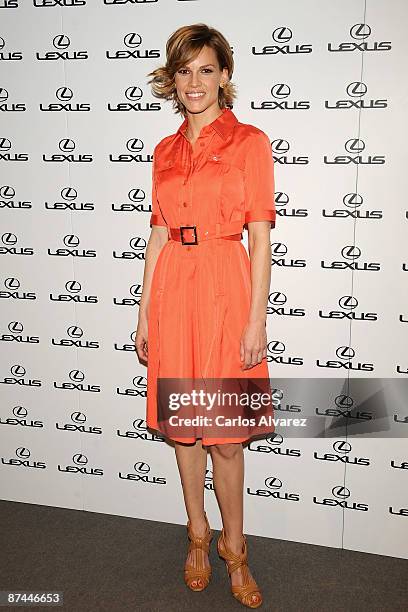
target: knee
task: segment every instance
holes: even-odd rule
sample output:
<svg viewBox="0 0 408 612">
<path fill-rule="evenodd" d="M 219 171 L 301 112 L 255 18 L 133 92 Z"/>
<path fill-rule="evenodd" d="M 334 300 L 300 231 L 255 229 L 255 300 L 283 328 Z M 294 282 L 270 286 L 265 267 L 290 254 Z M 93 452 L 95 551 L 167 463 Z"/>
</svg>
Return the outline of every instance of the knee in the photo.
<svg viewBox="0 0 408 612">
<path fill-rule="evenodd" d="M 211 446 L 211 453 L 214 458 L 233 459 L 239 456 L 242 451 L 242 444 L 238 443 L 228 443 L 224 444 L 216 444 Z"/>
</svg>

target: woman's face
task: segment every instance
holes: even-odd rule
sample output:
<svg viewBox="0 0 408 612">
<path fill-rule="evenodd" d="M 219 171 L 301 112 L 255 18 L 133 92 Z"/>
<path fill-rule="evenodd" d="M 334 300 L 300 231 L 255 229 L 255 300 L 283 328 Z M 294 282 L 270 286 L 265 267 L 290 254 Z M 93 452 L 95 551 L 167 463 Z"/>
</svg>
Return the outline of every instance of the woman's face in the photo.
<svg viewBox="0 0 408 612">
<path fill-rule="evenodd" d="M 228 79 L 228 71 L 226 67 L 222 72 L 219 67 L 217 57 L 215 52 L 211 47 L 204 46 L 197 57 L 185 66 L 181 67 L 175 74 L 175 83 L 179 100 L 183 103 L 189 113 L 201 113 L 213 105 L 219 108 L 218 99 L 218 95 L 220 83 L 225 83 Z"/>
</svg>

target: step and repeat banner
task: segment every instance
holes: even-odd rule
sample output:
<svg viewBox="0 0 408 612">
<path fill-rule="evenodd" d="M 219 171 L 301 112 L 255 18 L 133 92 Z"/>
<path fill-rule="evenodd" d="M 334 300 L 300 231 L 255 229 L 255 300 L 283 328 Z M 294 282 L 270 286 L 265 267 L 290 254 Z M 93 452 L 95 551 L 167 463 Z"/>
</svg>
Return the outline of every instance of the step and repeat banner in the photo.
<svg viewBox="0 0 408 612">
<path fill-rule="evenodd" d="M 408 512 L 408 264 L 407 159 L 406 2 L 401 1 L 357 0 L 278 3 L 270 1 L 85 0 L 0 0 L 0 194 L 1 216 L 0 257 L 1 338 L 0 481 L 2 499 L 186 524 L 186 517 L 174 450 L 164 439 L 145 428 L 147 370 L 137 359 L 134 344 L 147 243 L 150 233 L 152 152 L 159 139 L 176 131 L 182 120 L 168 104 L 152 96 L 147 74 L 165 61 L 165 45 L 170 34 L 182 25 L 203 22 L 222 31 L 232 46 L 238 95 L 233 111 L 241 122 L 254 124 L 269 135 L 275 163 L 277 224 L 271 232 L 272 276 L 268 308 L 268 361 L 271 380 L 288 384 L 277 417 L 302 417 L 306 398 L 329 387 L 328 393 L 308 405 L 318 423 L 313 437 L 276 427 L 276 436 L 251 442 L 245 450 L 245 533 L 407 558 Z M 213 528 L 221 528 L 209 456 L 206 483 L 206 506 Z"/>
</svg>

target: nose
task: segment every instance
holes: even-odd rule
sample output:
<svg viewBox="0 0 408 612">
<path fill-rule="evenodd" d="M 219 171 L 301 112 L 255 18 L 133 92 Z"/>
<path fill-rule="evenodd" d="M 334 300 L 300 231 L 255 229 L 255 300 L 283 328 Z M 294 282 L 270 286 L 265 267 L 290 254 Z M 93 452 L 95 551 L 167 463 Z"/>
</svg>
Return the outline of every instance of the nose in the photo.
<svg viewBox="0 0 408 612">
<path fill-rule="evenodd" d="M 197 87 L 199 84 L 200 83 L 199 78 L 197 73 L 191 72 L 191 78 L 190 76 L 189 86 L 193 88 Z"/>
</svg>

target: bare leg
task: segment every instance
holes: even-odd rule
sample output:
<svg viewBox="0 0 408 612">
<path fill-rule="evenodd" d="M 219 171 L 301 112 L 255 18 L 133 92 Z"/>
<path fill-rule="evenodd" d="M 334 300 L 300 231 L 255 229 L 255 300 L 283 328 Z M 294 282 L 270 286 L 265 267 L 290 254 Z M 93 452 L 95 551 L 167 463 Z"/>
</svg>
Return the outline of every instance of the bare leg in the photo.
<svg viewBox="0 0 408 612">
<path fill-rule="evenodd" d="M 176 458 L 180 475 L 186 509 L 193 533 L 197 536 L 204 536 L 206 527 L 204 516 L 204 493 L 205 473 L 207 462 L 207 450 L 202 445 L 201 438 L 194 444 L 189 444 L 175 443 Z M 190 551 L 185 562 L 195 566 L 195 555 Z M 208 555 L 202 550 L 195 550 L 196 554 L 202 553 L 205 566 L 209 567 Z M 192 586 L 200 586 L 200 578 L 198 584 L 195 581 Z"/>
<path fill-rule="evenodd" d="M 242 553 L 243 538 L 243 494 L 244 472 L 244 456 L 242 443 L 229 443 L 227 444 L 213 445 L 209 446 L 213 465 L 213 476 L 214 486 L 222 517 L 225 534 L 225 539 L 228 549 L 237 554 Z M 240 567 L 231 574 L 231 585 L 243 585 L 243 580 Z M 248 575 L 252 577 L 250 570 Z"/>
<path fill-rule="evenodd" d="M 243 493 L 244 471 L 244 457 L 242 444 L 238 443 L 214 445 L 209 446 L 213 465 L 213 478 L 215 491 L 222 516 L 222 520 L 226 536 L 226 542 L 234 552 L 239 552 L 242 545 L 243 521 Z"/>
</svg>

